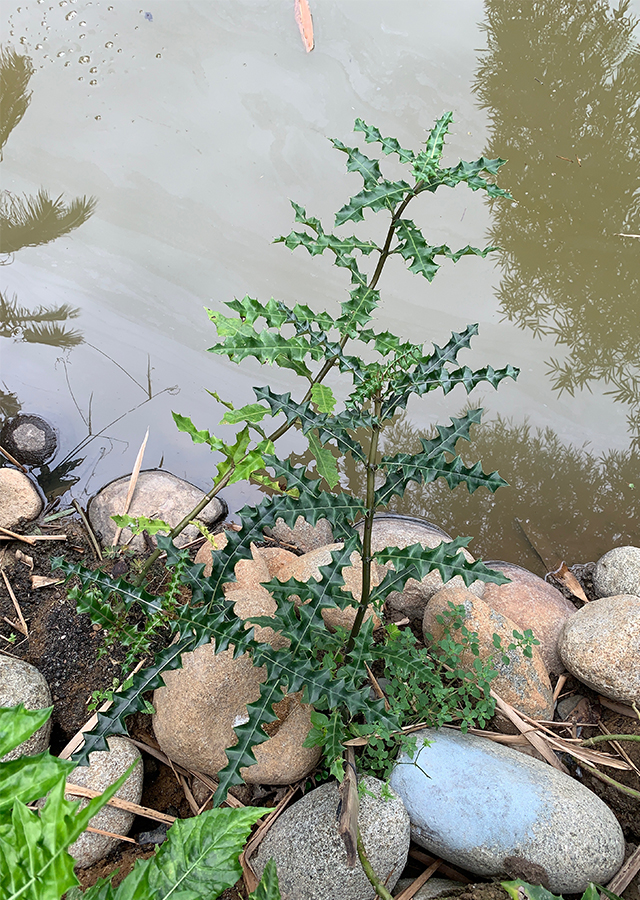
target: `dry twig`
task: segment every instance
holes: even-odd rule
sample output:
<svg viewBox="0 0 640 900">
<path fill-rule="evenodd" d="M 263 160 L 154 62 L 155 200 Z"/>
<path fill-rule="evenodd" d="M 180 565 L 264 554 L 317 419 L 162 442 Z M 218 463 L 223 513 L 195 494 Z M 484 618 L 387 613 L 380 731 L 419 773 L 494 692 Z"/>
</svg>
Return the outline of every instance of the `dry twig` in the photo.
<svg viewBox="0 0 640 900">
<path fill-rule="evenodd" d="M 130 480 L 127 494 L 123 510 L 121 515 L 127 515 L 137 483 L 149 434 L 149 428 L 148 428 L 136 458 Z M 118 525 L 113 541 L 113 545 L 117 546 L 122 530 Z"/>
</svg>

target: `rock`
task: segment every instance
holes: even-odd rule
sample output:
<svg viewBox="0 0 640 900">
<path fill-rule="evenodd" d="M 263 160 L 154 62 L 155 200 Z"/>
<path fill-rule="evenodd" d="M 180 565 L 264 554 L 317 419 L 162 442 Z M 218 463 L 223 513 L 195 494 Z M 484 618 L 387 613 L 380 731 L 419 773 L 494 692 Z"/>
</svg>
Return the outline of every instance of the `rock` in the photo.
<svg viewBox="0 0 640 900">
<path fill-rule="evenodd" d="M 13 418 L 6 420 L 0 432 L 0 444 L 19 462 L 26 466 L 41 466 L 54 455 L 57 447 L 57 436 L 53 426 L 37 415 L 19 414 Z"/>
<path fill-rule="evenodd" d="M 480 876 L 519 878 L 544 886 L 555 893 L 581 893 L 591 880 L 604 885 L 618 870 L 623 861 L 625 844 L 622 830 L 612 812 L 597 796 L 575 780 L 544 763 L 487 739 L 446 729 L 418 731 L 418 748 L 413 758 L 403 753 L 393 769 L 390 785 L 407 806 L 411 822 L 411 837 L 430 853 Z"/>
<path fill-rule="evenodd" d="M 28 710 L 38 710 L 52 706 L 52 699 L 48 685 L 44 677 L 37 668 L 22 660 L 2 655 L 0 659 L 0 707 L 13 707 L 22 703 Z M 24 756 L 33 756 L 48 749 L 51 726 L 50 718 L 36 733 L 2 758 L 3 763 Z"/>
<path fill-rule="evenodd" d="M 333 542 L 333 533 L 330 523 L 325 519 L 319 519 L 314 527 L 299 515 L 292 530 L 282 518 L 277 519 L 273 527 L 264 529 L 265 534 L 285 544 L 291 544 L 306 553 Z"/>
<path fill-rule="evenodd" d="M 501 572 L 512 581 L 508 584 L 485 584 L 482 599 L 498 612 L 512 620 L 520 632 L 530 628 L 540 643 L 538 647 L 548 671 L 555 674 L 560 674 L 564 668 L 557 646 L 558 639 L 562 627 L 569 617 L 575 614 L 577 608 L 555 588 L 538 576 L 519 566 L 499 561 L 490 561 L 485 563 L 490 568 Z"/>
<path fill-rule="evenodd" d="M 403 548 L 419 542 L 426 549 L 433 549 L 443 541 L 449 542 L 453 539 L 440 528 L 426 520 L 401 515 L 383 514 L 375 516 L 372 534 L 372 549 L 374 553 L 389 547 Z M 419 582 L 415 579 L 408 579 L 402 592 L 393 591 L 388 595 L 386 603 L 389 608 L 397 611 L 413 620 L 421 621 L 428 601 L 444 585 L 439 571 L 432 571 Z M 472 582 L 468 589 L 478 596 L 483 596 L 484 583 L 480 580 Z M 446 586 L 465 588 L 464 582 L 461 576 L 455 576 Z M 365 523 L 361 521 L 355 526 L 362 538 Z M 473 557 L 467 550 L 462 550 L 467 562 L 473 562 Z"/>
<path fill-rule="evenodd" d="M 256 548 L 252 544 L 252 553 L 255 559 L 254 549 L 265 562 L 269 578 L 268 580 L 277 576 L 281 568 L 298 558 L 296 554 L 278 547 L 266 547 Z M 195 558 L 196 563 L 205 565 L 204 573 L 207 578 L 212 572 L 212 554 L 217 551 L 207 541 L 198 551 Z M 215 535 L 217 550 L 222 550 L 227 546 L 228 540 L 225 532 L 220 532 Z"/>
<path fill-rule="evenodd" d="M 274 858 L 277 869 L 282 900 L 373 900 L 375 893 L 358 860 L 354 868 L 347 867 L 345 846 L 337 831 L 336 823 L 339 800 L 338 785 L 330 781 L 308 793 L 280 816 L 265 837 L 251 863 L 257 874 L 261 875 L 268 860 Z M 403 805 L 394 794 L 388 800 L 380 796 L 385 784 L 371 777 L 363 777 L 366 790 L 360 798 L 359 823 L 364 845 L 373 868 L 389 890 L 393 889 L 406 863 L 409 846 L 409 820 Z"/>
<path fill-rule="evenodd" d="M 640 548 L 633 546 L 622 546 L 614 549 L 603 555 L 597 563 L 594 575 L 594 586 L 599 598 L 628 594 L 640 596 Z"/>
<path fill-rule="evenodd" d="M 640 595 L 618 595 L 593 601 L 587 604 L 566 622 L 560 637 L 559 650 L 566 668 L 583 683 L 612 700 L 628 703 L 640 702 Z"/>
<path fill-rule="evenodd" d="M 460 882 L 456 882 L 445 878 L 437 878 L 432 877 L 414 894 L 412 900 L 430 900 L 439 896 L 444 893 L 460 887 Z M 396 896 L 413 883 L 413 879 L 403 878 L 398 881 L 393 895 Z"/>
<path fill-rule="evenodd" d="M 78 767 L 69 774 L 68 782 L 102 792 L 115 782 L 134 762 L 139 762 L 115 796 L 127 801 L 139 804 L 142 796 L 143 778 L 143 767 L 140 752 L 130 741 L 118 736 L 112 736 L 107 739 L 109 751 L 96 751 L 89 754 L 90 765 Z M 69 852 L 74 859 L 77 867 L 86 868 L 109 854 L 119 843 L 117 839 L 86 831 L 69 848 Z M 90 821 L 91 827 L 126 836 L 133 824 L 134 814 L 111 806 L 106 806 Z M 86 798 L 81 801 L 80 808 L 86 806 L 90 800 Z M 78 800 L 74 795 L 65 794 L 67 800 Z"/>
<path fill-rule="evenodd" d="M 128 513 L 131 517 L 140 516 L 163 519 L 174 528 L 205 496 L 200 489 L 167 472 L 160 470 L 147 470 L 140 473 Z M 128 491 L 130 479 L 128 475 L 108 483 L 89 503 L 88 513 L 92 527 L 100 535 L 102 546 L 111 546 L 116 533 L 116 525 L 110 516 L 122 513 Z M 202 511 L 198 517 L 210 528 L 227 514 L 226 503 L 216 496 Z M 200 534 L 194 526 L 189 525 L 175 540 L 176 546 L 183 546 Z M 134 538 L 128 546 L 141 551 L 145 546 L 144 538 L 140 535 Z M 123 529 L 119 543 L 127 545 L 131 536 L 130 529 Z"/>
<path fill-rule="evenodd" d="M 153 704 L 156 710 L 153 720 L 154 731 L 162 750 L 177 763 L 215 777 L 227 763 L 225 749 L 235 745 L 238 739 L 232 727 L 247 721 L 247 705 L 260 697 L 260 685 L 266 678 L 265 667 L 254 667 L 247 653 L 233 660 L 231 649 L 215 655 L 213 643 L 183 655 L 183 668 L 166 672 L 163 676 L 166 685 L 154 692 Z M 250 783 L 289 784 L 301 779 L 313 769 L 319 759 L 320 749 L 302 747 L 310 727 L 310 707 L 300 703 L 294 694 L 273 707 L 279 721 L 266 726 L 271 738 L 253 748 L 257 764 L 241 769 L 241 776 Z"/>
<path fill-rule="evenodd" d="M 8 467 L 0 467 L 0 526 L 9 529 L 14 529 L 23 521 L 31 521 L 39 516 L 43 508 L 43 502 L 38 491 L 30 478 L 19 470 Z"/>
<path fill-rule="evenodd" d="M 540 655 L 534 647 L 531 658 L 526 657 L 520 648 L 507 649 L 513 638 L 515 623 L 493 609 L 485 602 L 468 591 L 447 586 L 434 595 L 426 608 L 423 623 L 423 631 L 426 642 L 428 632 L 437 640 L 441 640 L 444 634 L 444 626 L 435 619 L 449 610 L 449 603 L 465 607 L 464 623 L 469 631 L 478 633 L 479 643 L 479 657 L 483 662 L 493 657 L 493 667 L 499 675 L 490 683 L 497 694 L 517 709 L 533 718 L 547 720 L 553 717 L 552 691 L 547 671 Z M 494 633 L 500 637 L 505 652 L 509 658 L 508 666 L 502 661 L 502 653 L 495 648 L 493 641 Z M 471 671 L 475 657 L 468 650 L 461 658 L 461 665 Z"/>
</svg>

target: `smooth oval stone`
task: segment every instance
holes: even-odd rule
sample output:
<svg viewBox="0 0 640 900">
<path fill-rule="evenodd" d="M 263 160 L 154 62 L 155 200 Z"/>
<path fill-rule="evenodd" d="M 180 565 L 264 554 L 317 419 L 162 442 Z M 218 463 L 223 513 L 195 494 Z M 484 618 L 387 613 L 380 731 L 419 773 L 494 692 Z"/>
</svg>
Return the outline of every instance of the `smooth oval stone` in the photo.
<svg viewBox="0 0 640 900">
<path fill-rule="evenodd" d="M 14 707 L 21 703 L 29 710 L 40 710 L 53 705 L 51 695 L 47 681 L 38 669 L 25 661 L 9 656 L 0 656 L 0 707 Z M 4 756 L 0 761 L 6 762 L 17 759 L 21 756 L 34 756 L 48 748 L 51 729 L 51 717 L 45 724 L 28 739 Z"/>
<path fill-rule="evenodd" d="M 408 809 L 413 840 L 433 854 L 476 874 L 489 877 L 508 876 L 542 884 L 555 893 L 576 893 L 584 891 L 590 881 L 605 883 L 619 870 L 624 858 L 625 843 L 621 827 L 612 812 L 597 796 L 575 780 L 544 763 L 489 740 L 448 729 L 426 729 L 417 733 L 418 745 L 413 758 L 403 753 L 393 769 L 390 784 Z"/>
<path fill-rule="evenodd" d="M 582 682 L 610 699 L 625 703 L 640 702 L 640 597 L 635 595 L 620 595 L 600 599 L 587 604 L 566 622 L 560 637 L 559 650 L 567 669 Z"/>
<path fill-rule="evenodd" d="M 640 595 L 640 548 L 633 546 L 625 546 L 612 549 L 598 560 L 594 574 L 594 586 L 599 597 L 607 597 L 625 594 Z"/>
</svg>

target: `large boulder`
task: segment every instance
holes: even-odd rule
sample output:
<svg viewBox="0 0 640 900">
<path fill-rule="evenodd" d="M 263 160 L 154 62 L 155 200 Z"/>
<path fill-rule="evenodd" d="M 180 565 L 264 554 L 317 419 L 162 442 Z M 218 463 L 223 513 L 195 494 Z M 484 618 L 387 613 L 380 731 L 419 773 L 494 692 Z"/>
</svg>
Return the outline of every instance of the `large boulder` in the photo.
<svg viewBox="0 0 640 900">
<path fill-rule="evenodd" d="M 103 793 L 109 787 L 134 763 L 134 769 L 114 796 L 139 805 L 142 796 L 143 780 L 143 767 L 140 751 L 129 741 L 119 736 L 112 736 L 107 739 L 109 750 L 93 752 L 89 754 L 90 765 L 78 767 L 69 774 L 67 782 Z M 118 838 L 86 831 L 69 847 L 69 852 L 74 859 L 77 867 L 86 868 L 108 855 L 119 843 Z M 92 828 L 126 836 L 131 828 L 135 817 L 133 813 L 111 806 L 106 806 L 89 822 Z M 83 798 L 80 804 L 81 809 L 88 804 L 89 799 Z M 78 800 L 76 796 L 67 793 L 66 800 Z"/>
<path fill-rule="evenodd" d="M 22 703 L 28 710 L 39 710 L 52 706 L 51 693 L 44 677 L 37 668 L 22 660 L 7 656 L 0 656 L 0 707 L 13 707 Z M 32 756 L 48 749 L 51 726 L 51 718 L 27 740 L 3 757 L 1 761 L 6 762 L 24 756 Z"/>
<path fill-rule="evenodd" d="M 379 514 L 374 517 L 372 536 L 372 549 L 374 553 L 389 547 L 403 548 L 419 543 L 426 549 L 433 549 L 443 542 L 451 542 L 452 538 L 440 528 L 427 520 L 406 516 L 391 514 Z M 433 570 L 420 581 L 409 579 L 401 592 L 393 591 L 388 595 L 386 603 L 390 610 L 394 610 L 413 620 L 421 621 L 426 605 L 431 597 L 444 586 L 440 572 Z M 471 583 L 468 589 L 479 597 L 483 595 L 484 583 L 478 580 Z M 446 586 L 465 588 L 465 584 L 461 576 L 455 576 Z M 473 556 L 467 551 L 463 549 L 463 555 L 468 562 L 473 562 Z M 362 538 L 364 531 L 364 522 L 360 521 L 356 526 Z"/>
<path fill-rule="evenodd" d="M 484 662 L 490 661 L 497 674 L 491 685 L 497 694 L 517 709 L 533 718 L 547 720 L 553 717 L 553 704 L 550 680 L 541 656 L 534 647 L 530 658 L 517 645 L 512 649 L 508 649 L 510 644 L 514 643 L 513 632 L 516 627 L 515 623 L 493 609 L 486 603 L 467 590 L 447 586 L 434 595 L 428 603 L 423 620 L 423 633 L 427 643 L 429 633 L 438 642 L 445 635 L 445 624 L 437 620 L 444 617 L 446 623 L 450 603 L 464 608 L 463 623 L 469 631 L 478 634 L 479 659 Z M 464 669 L 472 671 L 476 656 L 468 649 L 462 656 L 460 662 Z M 509 662 L 504 662 L 502 652 L 494 645 L 494 634 L 498 635 Z M 452 637 L 458 636 L 454 630 Z"/>
<path fill-rule="evenodd" d="M 401 754 L 389 782 L 409 811 L 412 838 L 430 853 L 478 875 L 491 878 L 508 876 L 543 885 L 554 893 L 582 893 L 590 881 L 605 884 L 618 871 L 624 859 L 625 843 L 621 827 L 607 806 L 579 782 L 540 761 L 486 739 L 448 729 L 426 729 L 416 734 L 418 744 L 414 755 Z"/>
<path fill-rule="evenodd" d="M 640 595 L 620 595 L 600 599 L 587 604 L 566 622 L 560 637 L 559 649 L 566 668 L 582 682 L 610 699 L 626 703 L 640 703 Z"/>
<path fill-rule="evenodd" d="M 131 517 L 141 516 L 162 519 L 174 528 L 205 496 L 203 491 L 170 473 L 160 470 L 149 470 L 140 472 L 128 512 Z M 111 517 L 123 513 L 131 477 L 127 475 L 111 482 L 91 499 L 88 510 L 89 519 L 94 530 L 99 536 L 103 546 L 111 546 L 115 538 L 117 526 Z M 227 505 L 217 496 L 208 503 L 197 518 L 210 528 L 227 514 Z M 119 544 L 127 544 L 134 549 L 141 550 L 146 546 L 141 535 L 131 538 L 130 529 L 123 529 L 119 540 Z M 183 546 L 196 538 L 200 534 L 194 526 L 188 525 L 175 540 L 176 546 Z"/>
<path fill-rule="evenodd" d="M 43 508 L 43 502 L 37 489 L 28 476 L 19 470 L 4 466 L 0 468 L 0 526 L 7 529 L 14 529 L 22 523 L 31 521 L 39 516 Z"/>
<path fill-rule="evenodd" d="M 215 777 L 220 770 L 227 765 L 226 748 L 234 746 L 238 740 L 233 728 L 248 721 L 247 704 L 257 701 L 260 695 L 260 686 L 266 679 L 266 669 L 253 666 L 248 653 L 234 659 L 231 650 L 216 654 L 214 644 L 208 644 L 182 656 L 183 668 L 166 672 L 163 676 L 166 685 L 154 691 L 153 704 L 156 712 L 153 718 L 154 732 L 163 751 L 177 763 Z M 290 784 L 304 777 L 315 767 L 319 758 L 320 749 L 303 747 L 311 725 L 310 718 L 311 707 L 301 703 L 298 695 L 291 695 L 273 706 L 277 720 L 267 726 L 268 739 L 253 748 L 257 763 L 241 769 L 241 775 L 248 783 Z"/>
<path fill-rule="evenodd" d="M 57 436 L 54 428 L 45 420 L 39 416 L 27 414 L 20 414 L 10 419 L 6 420 L 0 432 L 0 444 L 19 462 L 26 466 L 40 467 L 53 456 L 57 447 Z"/>
<path fill-rule="evenodd" d="M 595 590 L 600 598 L 627 594 L 640 595 L 640 548 L 633 546 L 624 546 L 613 549 L 601 557 L 597 562 L 593 578 Z"/>
<path fill-rule="evenodd" d="M 282 900 L 374 900 L 375 892 L 358 861 L 353 868 L 348 866 L 345 846 L 337 830 L 338 809 L 340 801 L 337 783 L 331 782 L 322 785 L 309 793 L 282 814 L 268 832 L 251 864 L 257 874 L 261 875 L 267 862 L 273 857 L 276 864 Z M 359 826 L 369 861 L 389 890 L 393 889 L 406 863 L 409 847 L 409 819 L 402 803 L 395 795 L 387 790 L 388 796 L 383 795 L 384 783 L 370 777 L 363 777 L 365 790 L 360 797 Z"/>
<path fill-rule="evenodd" d="M 538 649 L 550 673 L 559 674 L 565 669 L 558 651 L 558 641 L 561 629 L 566 621 L 576 613 L 576 607 L 554 587 L 536 575 L 519 566 L 499 561 L 490 561 L 486 562 L 488 568 L 501 572 L 511 580 L 509 584 L 486 583 L 482 597 L 493 609 L 512 620 L 520 631 L 530 629 L 540 642 Z"/>
</svg>

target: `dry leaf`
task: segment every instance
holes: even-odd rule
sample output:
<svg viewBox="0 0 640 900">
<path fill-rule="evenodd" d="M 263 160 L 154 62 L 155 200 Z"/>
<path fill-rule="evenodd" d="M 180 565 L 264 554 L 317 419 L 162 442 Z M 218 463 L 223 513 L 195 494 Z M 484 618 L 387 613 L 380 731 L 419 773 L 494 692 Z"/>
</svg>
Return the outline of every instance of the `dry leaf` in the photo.
<svg viewBox="0 0 640 900">
<path fill-rule="evenodd" d="M 16 559 L 20 561 L 32 570 L 33 570 L 34 566 L 33 558 L 23 553 L 19 550 L 16 550 L 15 555 Z"/>
<path fill-rule="evenodd" d="M 294 6 L 295 18 L 299 28 L 306 51 L 309 52 L 314 48 L 313 24 L 310 9 L 307 0 L 295 0 Z"/>
<path fill-rule="evenodd" d="M 64 583 L 64 579 L 58 579 L 48 576 L 32 575 L 31 580 L 33 590 L 45 587 Z"/>
</svg>

